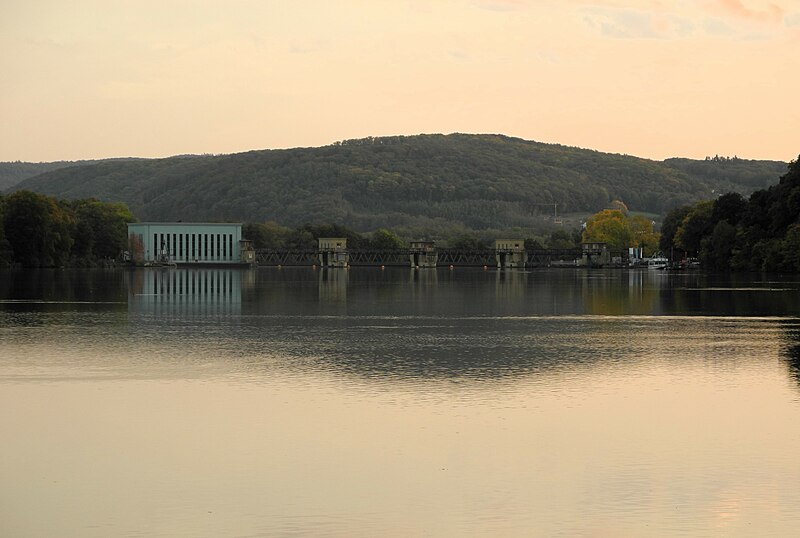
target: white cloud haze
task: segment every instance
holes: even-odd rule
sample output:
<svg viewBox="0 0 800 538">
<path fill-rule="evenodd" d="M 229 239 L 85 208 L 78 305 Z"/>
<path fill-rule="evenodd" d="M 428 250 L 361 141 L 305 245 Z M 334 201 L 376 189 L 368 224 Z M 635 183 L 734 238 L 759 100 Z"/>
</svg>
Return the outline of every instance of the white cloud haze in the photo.
<svg viewBox="0 0 800 538">
<path fill-rule="evenodd" d="M 53 160 L 135 155 L 147 156 L 320 145 L 347 138 L 427 132 L 489 132 L 656 158 L 721 154 L 788 160 L 797 157 L 800 121 L 795 100 L 800 91 L 800 11 L 793 1 L 703 0 L 691 1 L 575 0 L 372 0 L 305 1 L 205 0 L 76 1 L 14 0 L 0 4 L 0 115 L 0 160 Z"/>
</svg>

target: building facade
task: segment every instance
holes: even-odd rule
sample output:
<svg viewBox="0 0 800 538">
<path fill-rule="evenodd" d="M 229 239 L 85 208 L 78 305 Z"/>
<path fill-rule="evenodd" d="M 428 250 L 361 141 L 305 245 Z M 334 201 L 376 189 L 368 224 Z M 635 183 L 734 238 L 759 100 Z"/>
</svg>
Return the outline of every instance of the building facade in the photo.
<svg viewBox="0 0 800 538">
<path fill-rule="evenodd" d="M 609 265 L 612 261 L 610 252 L 608 248 L 608 244 L 604 242 L 585 242 L 581 244 L 582 252 L 582 256 L 579 262 L 579 266 L 590 267 L 601 267 Z"/>
<path fill-rule="evenodd" d="M 342 237 L 334 238 L 321 238 L 318 239 L 318 254 L 319 262 L 322 267 L 338 267 L 343 268 L 349 266 L 349 254 L 347 250 L 347 239 Z"/>
<path fill-rule="evenodd" d="M 414 268 L 436 268 L 438 261 L 438 254 L 433 241 L 412 241 L 410 244 L 410 265 Z"/>
<path fill-rule="evenodd" d="M 523 239 L 496 239 L 495 244 L 496 260 L 498 268 L 524 268 L 527 262 L 527 252 L 526 252 Z"/>
<path fill-rule="evenodd" d="M 179 223 L 128 223 L 129 251 L 130 259 L 137 263 L 217 264 L 236 264 L 247 263 L 242 254 L 242 227 L 240 223 Z"/>
</svg>

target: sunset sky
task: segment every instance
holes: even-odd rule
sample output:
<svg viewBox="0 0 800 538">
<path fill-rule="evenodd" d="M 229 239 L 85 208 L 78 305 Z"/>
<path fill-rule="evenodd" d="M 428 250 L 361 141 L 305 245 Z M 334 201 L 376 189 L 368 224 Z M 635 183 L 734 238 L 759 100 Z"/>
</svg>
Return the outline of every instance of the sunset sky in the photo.
<svg viewBox="0 0 800 538">
<path fill-rule="evenodd" d="M 657 159 L 675 156 L 737 155 L 744 158 L 794 160 L 800 152 L 800 0 L 74 0 L 0 0 L 0 161 L 70 160 L 125 156 L 157 157 L 188 153 L 230 153 L 255 149 L 325 145 L 341 139 L 416 133 L 494 133 Z"/>
</svg>

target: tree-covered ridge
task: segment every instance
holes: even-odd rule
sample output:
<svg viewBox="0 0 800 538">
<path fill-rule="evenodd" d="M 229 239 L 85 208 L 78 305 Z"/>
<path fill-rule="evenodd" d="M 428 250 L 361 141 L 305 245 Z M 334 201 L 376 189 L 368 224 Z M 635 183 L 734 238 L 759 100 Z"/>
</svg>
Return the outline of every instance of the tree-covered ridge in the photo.
<svg viewBox="0 0 800 538">
<path fill-rule="evenodd" d="M 66 167 L 64 163 L 59 162 L 41 163 L 19 162 L 2 162 L 0 165 L 0 191 L 7 189 L 29 178 L 54 170 Z M 76 165 L 79 163 L 68 163 L 72 165 Z"/>
<path fill-rule="evenodd" d="M 289 227 L 334 222 L 365 232 L 385 227 L 415 235 L 438 230 L 504 230 L 541 228 L 544 214 L 593 213 L 607 207 L 612 200 L 622 200 L 632 211 L 656 213 L 708 197 L 711 185 L 680 170 L 655 161 L 502 136 L 453 134 L 385 137 L 346 141 L 323 147 L 257 151 L 230 155 L 98 163 L 50 172 L 21 183 L 19 187 L 61 198 L 95 198 L 126 203 L 143 220 L 225 221 L 276 222 Z"/>
<path fill-rule="evenodd" d="M 713 187 L 713 194 L 732 192 L 736 192 L 746 196 L 759 189 L 764 189 L 775 183 L 780 176 L 785 173 L 787 163 L 779 161 L 757 160 L 749 160 L 736 157 L 708 157 L 704 160 L 695 160 L 680 158 L 665 159 L 664 164 L 681 171 Z"/>
<path fill-rule="evenodd" d="M 0 192 L 16 185 L 29 178 L 34 177 L 47 172 L 77 166 L 83 166 L 99 162 L 110 161 L 131 160 L 129 159 L 106 159 L 100 160 L 62 161 L 37 163 L 16 161 L 18 162 L 0 162 Z"/>
<path fill-rule="evenodd" d="M 665 251 L 678 251 L 690 256 L 697 256 L 708 269 L 741 271 L 750 270 L 800 272 L 800 159 L 790 163 L 788 171 L 776 185 L 755 192 L 747 199 L 737 193 L 728 193 L 712 201 L 706 201 L 674 209 L 667 214 L 662 228 L 661 245 Z"/>
<path fill-rule="evenodd" d="M 529 226 L 538 214 L 552 212 L 546 204 L 558 204 L 558 212 L 574 211 L 595 212 L 617 197 L 633 208 L 656 211 L 695 200 L 707 189 L 684 174 L 653 161 L 491 135 L 423 135 L 411 137 L 388 137 L 341 143 L 319 148 L 261 151 L 224 156 L 100 163 L 56 171 L 25 181 L 19 186 L 61 198 L 94 198 L 123 201 L 145 220 L 210 220 L 275 221 L 290 227 L 309 222 L 339 222 L 357 229 L 419 225 L 434 228 L 454 221 L 469 229 Z"/>
</svg>

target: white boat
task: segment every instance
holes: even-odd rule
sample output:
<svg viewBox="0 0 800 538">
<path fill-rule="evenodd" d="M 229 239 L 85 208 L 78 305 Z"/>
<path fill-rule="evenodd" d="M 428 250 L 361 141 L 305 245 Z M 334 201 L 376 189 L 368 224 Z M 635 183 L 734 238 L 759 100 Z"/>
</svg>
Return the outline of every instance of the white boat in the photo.
<svg viewBox="0 0 800 538">
<path fill-rule="evenodd" d="M 667 269 L 669 264 L 669 260 L 660 253 L 656 253 L 655 255 L 648 260 L 647 265 L 648 269 L 657 270 L 663 270 Z"/>
</svg>

